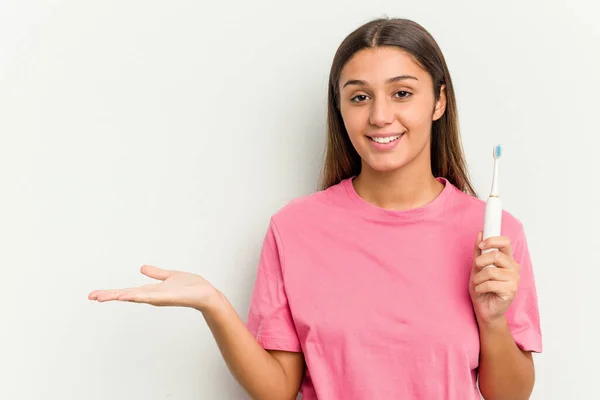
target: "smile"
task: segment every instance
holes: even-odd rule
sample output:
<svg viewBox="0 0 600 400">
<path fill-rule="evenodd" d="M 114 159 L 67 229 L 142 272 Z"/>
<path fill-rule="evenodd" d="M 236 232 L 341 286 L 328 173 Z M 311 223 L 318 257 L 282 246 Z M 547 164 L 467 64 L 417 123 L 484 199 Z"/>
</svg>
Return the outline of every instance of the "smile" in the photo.
<svg viewBox="0 0 600 400">
<path fill-rule="evenodd" d="M 386 144 L 397 140 L 403 135 L 401 133 L 400 135 L 385 137 L 373 137 L 367 136 L 371 141 L 382 144 Z"/>
</svg>

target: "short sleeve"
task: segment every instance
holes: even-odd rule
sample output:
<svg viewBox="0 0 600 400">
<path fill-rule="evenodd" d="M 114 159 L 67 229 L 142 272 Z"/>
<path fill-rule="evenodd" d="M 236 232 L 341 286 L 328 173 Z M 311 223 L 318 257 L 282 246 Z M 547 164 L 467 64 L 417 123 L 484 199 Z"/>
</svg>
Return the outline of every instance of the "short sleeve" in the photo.
<svg viewBox="0 0 600 400">
<path fill-rule="evenodd" d="M 536 286 L 534 276 L 531 259 L 523 226 L 519 223 L 519 229 L 513 242 L 513 257 L 520 266 L 520 279 L 518 288 L 514 299 L 506 314 L 507 321 L 514 340 L 518 347 L 526 351 L 531 351 L 539 353 L 542 351 L 542 339 Z"/>
<path fill-rule="evenodd" d="M 247 327 L 264 349 L 277 350 L 300 352 L 301 348 L 293 321 L 285 289 L 283 276 L 282 244 L 272 218 L 263 242 L 255 282 L 252 294 L 247 323 Z"/>
</svg>

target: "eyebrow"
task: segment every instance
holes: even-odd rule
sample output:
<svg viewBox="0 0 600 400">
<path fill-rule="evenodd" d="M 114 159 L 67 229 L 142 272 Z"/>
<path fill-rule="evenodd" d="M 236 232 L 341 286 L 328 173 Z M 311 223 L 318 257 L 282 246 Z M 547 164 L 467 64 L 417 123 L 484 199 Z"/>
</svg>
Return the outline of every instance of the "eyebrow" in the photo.
<svg viewBox="0 0 600 400">
<path fill-rule="evenodd" d="M 418 82 L 418 78 L 415 77 L 410 75 L 399 75 L 401 76 L 397 76 L 387 79 L 385 83 L 389 84 L 409 79 L 417 80 Z M 368 82 L 361 80 L 349 80 L 343 85 L 342 89 L 349 85 L 353 85 L 366 86 Z"/>
</svg>

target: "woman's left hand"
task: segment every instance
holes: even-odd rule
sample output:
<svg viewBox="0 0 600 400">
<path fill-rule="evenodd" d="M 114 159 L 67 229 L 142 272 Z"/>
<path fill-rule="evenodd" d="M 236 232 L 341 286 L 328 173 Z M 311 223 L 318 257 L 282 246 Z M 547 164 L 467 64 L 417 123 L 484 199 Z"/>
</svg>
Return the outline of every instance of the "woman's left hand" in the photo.
<svg viewBox="0 0 600 400">
<path fill-rule="evenodd" d="M 469 290 L 475 313 L 479 323 L 492 323 L 502 318 L 512 302 L 516 294 L 520 277 L 520 265 L 514 260 L 510 238 L 503 236 L 491 237 L 482 242 L 482 232 L 479 232 L 474 248 L 474 257 L 469 286 Z M 494 247 L 499 250 L 482 254 L 482 250 Z M 492 264 L 497 267 L 483 268 Z"/>
</svg>

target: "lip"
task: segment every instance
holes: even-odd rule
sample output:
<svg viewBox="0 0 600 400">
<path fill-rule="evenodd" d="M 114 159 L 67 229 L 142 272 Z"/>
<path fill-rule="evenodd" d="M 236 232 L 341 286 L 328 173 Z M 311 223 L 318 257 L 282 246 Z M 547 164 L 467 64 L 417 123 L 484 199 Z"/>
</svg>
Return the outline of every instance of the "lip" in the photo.
<svg viewBox="0 0 600 400">
<path fill-rule="evenodd" d="M 385 133 L 371 133 L 364 136 L 371 137 L 386 137 L 402 135 L 405 133 L 403 132 L 389 132 Z"/>
<path fill-rule="evenodd" d="M 373 149 L 377 151 L 390 151 L 394 149 L 404 137 L 406 135 L 403 133 L 385 133 L 383 134 L 378 134 L 366 135 L 368 141 Z M 400 134 L 400 138 L 397 139 L 388 143 L 378 143 L 370 139 L 369 137 L 383 137 L 396 136 Z"/>
</svg>

